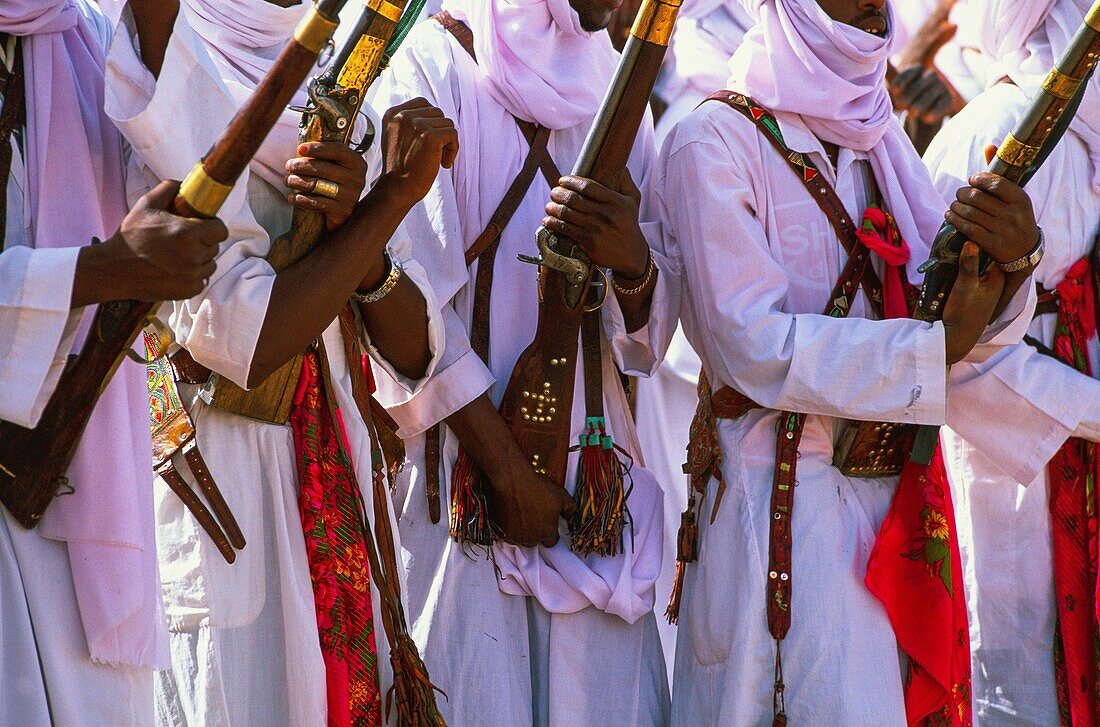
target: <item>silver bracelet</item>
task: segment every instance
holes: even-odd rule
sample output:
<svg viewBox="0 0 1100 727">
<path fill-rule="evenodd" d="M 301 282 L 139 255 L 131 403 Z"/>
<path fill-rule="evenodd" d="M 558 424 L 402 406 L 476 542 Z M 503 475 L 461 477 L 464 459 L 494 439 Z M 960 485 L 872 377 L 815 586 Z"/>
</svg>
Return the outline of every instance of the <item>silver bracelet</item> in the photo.
<svg viewBox="0 0 1100 727">
<path fill-rule="evenodd" d="M 394 289 L 401 278 L 403 273 L 403 269 L 400 264 L 393 260 L 388 250 L 385 253 L 389 270 L 387 275 L 383 282 L 374 290 L 366 293 L 355 292 L 352 297 L 356 302 L 366 304 L 375 303 L 381 300 L 385 297 Z"/>
<path fill-rule="evenodd" d="M 1039 239 L 1036 245 L 1028 254 L 1017 259 L 1006 263 L 997 263 L 1001 270 L 1007 273 L 1015 272 L 1026 269 L 1031 266 L 1037 266 L 1044 256 L 1045 250 L 1045 236 L 1042 228 L 1039 228 Z"/>
</svg>

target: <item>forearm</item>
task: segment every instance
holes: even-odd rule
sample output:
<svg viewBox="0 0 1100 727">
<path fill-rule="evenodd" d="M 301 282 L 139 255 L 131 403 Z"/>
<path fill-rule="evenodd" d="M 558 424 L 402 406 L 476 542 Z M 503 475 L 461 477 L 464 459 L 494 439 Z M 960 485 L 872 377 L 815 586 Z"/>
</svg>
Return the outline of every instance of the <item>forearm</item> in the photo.
<svg viewBox="0 0 1100 727">
<path fill-rule="evenodd" d="M 1004 313 L 1008 306 L 1022 286 L 1025 284 L 1030 284 L 1032 277 L 1032 268 L 1026 270 L 1005 274 L 1005 282 L 1003 291 L 990 322 L 991 323 L 999 319 Z"/>
<path fill-rule="evenodd" d="M 384 249 L 408 210 L 408 205 L 392 203 L 385 187 L 380 185 L 370 192 L 357 206 L 351 217 L 305 258 L 278 274 L 275 280 L 249 373 L 249 386 L 255 386 L 304 349 L 323 332 L 364 281 L 381 281 L 385 272 Z"/>
<path fill-rule="evenodd" d="M 496 481 L 509 465 L 517 461 L 523 461 L 524 457 L 505 421 L 501 416 L 487 394 L 483 394 L 445 419 L 446 424 L 455 434 L 466 453 L 492 481 Z"/>
<path fill-rule="evenodd" d="M 172 30 L 179 8 L 178 0 L 129 0 L 129 5 L 135 21 L 142 59 L 143 63 L 155 77 L 159 77 L 167 48 L 172 34 Z"/>
<path fill-rule="evenodd" d="M 424 297 L 419 288 L 406 276 L 402 275 L 397 285 L 381 300 L 371 303 L 359 303 L 358 306 L 365 329 L 375 347 L 397 372 L 410 379 L 417 380 L 424 376 L 432 357 L 429 341 L 429 321 Z M 379 283 L 363 288 L 372 290 L 378 287 Z"/>
</svg>

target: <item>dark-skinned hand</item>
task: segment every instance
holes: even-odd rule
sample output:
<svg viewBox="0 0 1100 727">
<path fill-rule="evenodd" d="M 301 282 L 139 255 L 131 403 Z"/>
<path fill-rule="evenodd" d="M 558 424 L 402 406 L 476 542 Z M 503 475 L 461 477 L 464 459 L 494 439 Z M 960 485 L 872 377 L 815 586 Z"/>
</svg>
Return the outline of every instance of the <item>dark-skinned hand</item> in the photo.
<svg viewBox="0 0 1100 727">
<path fill-rule="evenodd" d="M 976 345 L 992 317 L 1001 297 L 1005 284 L 1005 275 L 997 265 L 990 265 L 984 276 L 979 274 L 979 248 L 975 243 L 967 241 L 964 245 L 960 258 L 958 277 L 945 304 L 942 321 L 945 328 L 946 346 L 946 363 L 950 365 L 963 359 Z"/>
<path fill-rule="evenodd" d="M 543 546 L 551 547 L 559 541 L 559 523 L 561 518 L 569 518 L 575 510 L 575 502 L 566 491 L 544 476 L 537 474 L 524 458 L 503 464 L 501 470 L 488 476 L 491 492 L 487 499 L 490 520 L 499 530 L 499 535 L 505 542 L 525 547 Z"/>
<path fill-rule="evenodd" d="M 972 176 L 969 181 L 971 186 L 959 189 L 945 216 L 945 220 L 999 262 L 1007 263 L 1028 255 L 1038 243 L 1039 232 L 1030 198 L 1020 186 L 1003 177 L 986 171 Z"/>
<path fill-rule="evenodd" d="M 610 269 L 621 278 L 636 279 L 645 275 L 650 250 L 639 224 L 640 193 L 628 170 L 623 174 L 618 192 L 592 180 L 573 176 L 562 177 L 551 193 L 551 202 L 544 208 L 547 214 L 542 223 L 548 230 L 576 242 L 596 266 Z"/>
<path fill-rule="evenodd" d="M 925 123 L 933 125 L 941 123 L 947 114 L 952 111 L 954 100 L 951 90 L 936 69 L 915 65 L 900 71 L 888 85 L 895 110 L 903 111 Z"/>
<path fill-rule="evenodd" d="M 384 155 L 384 173 L 378 185 L 387 191 L 395 202 L 411 208 L 427 194 L 438 175 L 440 168 L 451 169 L 459 152 L 458 134 L 453 121 L 423 98 L 415 98 L 388 110 L 383 120 L 382 140 Z"/>
<path fill-rule="evenodd" d="M 226 226 L 218 219 L 182 218 L 167 211 L 179 191 L 179 181 L 163 181 L 135 204 L 123 221 L 118 232 L 103 243 L 82 248 L 79 254 L 71 301 L 73 308 L 113 300 L 130 299 L 149 302 L 186 299 L 199 294 L 215 271 L 219 244 L 229 235 Z"/>
<path fill-rule="evenodd" d="M 323 213 L 328 230 L 334 230 L 348 219 L 362 195 L 366 182 L 367 165 L 363 157 L 352 150 L 348 145 L 338 142 L 306 142 L 297 148 L 298 157 L 287 160 L 285 184 L 292 191 L 288 196 L 288 201 L 296 208 Z M 340 189 L 334 199 L 314 193 L 316 185 L 321 179 L 338 184 Z"/>
</svg>

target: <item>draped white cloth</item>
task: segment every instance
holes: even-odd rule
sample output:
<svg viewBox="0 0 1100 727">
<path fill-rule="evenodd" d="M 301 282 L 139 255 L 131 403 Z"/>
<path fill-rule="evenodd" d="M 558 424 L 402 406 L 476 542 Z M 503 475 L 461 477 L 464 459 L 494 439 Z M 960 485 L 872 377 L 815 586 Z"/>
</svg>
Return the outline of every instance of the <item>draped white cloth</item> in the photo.
<svg viewBox="0 0 1100 727">
<path fill-rule="evenodd" d="M 1022 344 L 1007 349 L 980 351 L 973 362 L 960 365 L 955 373 L 968 383 L 953 390 L 954 400 L 960 404 L 944 437 L 946 462 L 954 487 L 971 630 L 974 713 L 982 725 L 1049 724 L 1059 721 L 1052 651 L 1056 617 L 1046 463 L 1070 436 L 1100 441 L 1100 383 Z M 946 126 L 924 157 L 942 194 L 952 194 L 971 173 L 985 167 L 984 149 L 1012 131 L 1027 109 L 1043 56 L 1050 65 L 1066 43 L 1052 43 L 1076 12 L 1078 25 L 1084 13 L 1074 1 L 970 4 L 974 17 L 967 33 L 981 32 L 983 49 L 991 54 L 994 81 L 1007 75 L 1019 84 L 1001 83 L 984 92 Z M 1100 229 L 1100 191 L 1095 182 L 1096 138 L 1089 127 L 1096 108 L 1094 88 L 1081 106 L 1084 113 L 1027 187 L 1048 244 L 1046 254 L 1034 277 L 1046 288 L 1056 287 L 1070 267 L 1093 249 Z M 1052 344 L 1056 315 L 1046 314 L 1035 318 L 1028 333 L 1046 346 Z M 1100 346 L 1094 336 L 1089 348 L 1093 366 L 1100 360 Z M 1035 70 L 1021 75 L 1024 64 Z"/>
<path fill-rule="evenodd" d="M 16 725 L 56 725 L 67 727 L 93 723 L 140 727 L 150 723 L 152 712 L 152 670 L 147 666 L 107 665 L 92 658 L 88 639 L 102 632 L 86 630 L 87 601 L 82 601 L 75 585 L 75 572 L 94 577 L 101 575 L 73 556 L 69 543 L 43 537 L 39 530 L 26 530 L 0 507 L 0 675 L 0 723 Z M 88 241 L 68 238 L 45 245 L 28 206 L 29 174 L 20 133 L 11 140 L 13 159 L 5 194 L 7 214 L 0 265 L 0 417 L 29 427 L 38 420 L 73 345 L 82 312 L 68 309 L 80 246 Z M 66 10 L 76 15 L 77 37 L 95 38 L 101 53 L 106 45 L 107 29 L 93 9 L 80 3 Z M 71 216 L 78 218 L 87 210 L 71 210 L 72 204 L 95 207 L 95 200 L 76 192 L 68 196 Z M 80 80 L 102 90 L 102 70 Z M 155 569 L 144 585 L 157 602 Z M 113 613 L 125 612 L 132 605 L 122 597 Z M 10 20 L 9 7 L 0 8 L 0 24 Z M 134 585 L 140 585 L 140 570 L 129 575 Z M 133 428 L 139 436 L 145 430 L 139 419 Z M 90 218 L 74 220 L 74 224 L 89 224 Z M 120 639 L 119 649 L 134 642 Z M 152 526 L 151 502 L 147 525 Z M 119 158 L 114 173 L 122 171 Z M 8 57 L 0 52 L 0 64 Z M 0 44 L 5 52 L 13 47 Z"/>
<path fill-rule="evenodd" d="M 792 625 L 782 647 L 787 714 L 792 724 L 904 724 L 903 667 L 887 613 L 863 583 L 867 561 L 898 479 L 848 479 L 832 466 L 833 446 L 847 419 L 942 424 L 948 413 L 943 327 L 910 320 L 872 321 L 863 293 L 855 299 L 847 320 L 819 315 L 847 258 L 833 230 L 788 163 L 741 113 L 714 101 L 692 113 L 672 131 L 662 151 L 658 187 L 668 254 L 681 257 L 684 274 L 683 327 L 714 389 L 730 385 L 766 408 L 718 425 L 726 492 L 715 515 L 716 485 L 711 481 L 700 509 L 700 560 L 689 568 L 681 611 L 673 700 L 673 725 L 766 724 L 772 715 L 775 646 L 764 617 L 777 409 L 808 413 L 798 461 L 798 490 L 793 514 Z M 731 61 L 731 86 L 774 108 L 786 145 L 810 158 L 843 201 L 848 213 L 858 219 L 871 198 L 868 175 L 873 173 L 913 252 L 906 271 L 914 282 L 946 207 L 891 113 L 883 85 L 886 41 L 831 22 L 814 0 L 769 0 L 745 5 L 761 17 Z M 1017 320 L 1031 295 L 1025 289 L 986 338 L 997 343 L 1019 341 L 1027 320 Z M 820 137 L 840 144 L 835 168 L 826 154 Z"/>
<path fill-rule="evenodd" d="M 158 725 L 326 725 L 326 687 L 313 595 L 299 510 L 296 460 L 290 426 L 263 424 L 208 407 L 190 386 L 182 393 L 190 402 L 201 452 L 249 541 L 233 565 L 227 565 L 190 514 L 161 481 L 156 482 L 157 534 L 168 621 L 172 634 L 172 670 L 159 674 L 156 693 Z M 264 62 L 273 59 L 295 25 L 283 16 L 301 17 L 302 6 L 281 10 L 261 0 L 226 2 L 187 2 L 176 22 L 158 83 L 141 63 L 132 26 L 124 20 L 109 54 L 107 110 L 134 148 L 132 187 L 146 186 L 162 178 L 181 178 L 219 136 L 247 93 L 249 71 L 261 75 Z M 201 363 L 236 383 L 245 383 L 275 276 L 265 259 L 272 238 L 288 229 L 291 213 L 277 169 L 296 153 L 297 138 L 286 133 L 300 116 L 288 110 L 220 212 L 230 231 L 209 286 L 199 297 L 174 304 L 170 322 L 178 341 Z M 329 356 L 336 401 L 344 413 L 343 422 L 365 502 L 371 503 L 370 439 L 355 406 L 339 325 L 333 322 L 321 336 Z M 422 290 L 431 312 L 437 308 L 423 270 L 408 258 L 408 240 L 399 233 L 391 243 L 391 252 Z M 379 614 L 380 597 L 372 582 L 379 676 L 383 693 L 393 684 L 387 644 Z M 414 391 L 419 382 L 404 380 L 372 350 L 376 375 Z M 428 332 L 433 352 L 443 350 L 442 324 L 432 315 Z M 397 526 L 394 512 L 376 513 L 368 506 L 367 518 L 390 517 Z M 225 21 L 223 33 L 206 24 L 217 16 Z M 372 173 L 380 168 L 376 150 L 368 160 Z"/>
<path fill-rule="evenodd" d="M 632 522 L 625 553 L 615 558 L 578 558 L 563 541 L 553 548 L 522 549 L 500 544 L 494 551 L 500 578 L 490 563 L 449 540 L 446 520 L 432 525 L 428 516 L 422 460 L 425 430 L 487 390 L 499 402 L 517 358 L 534 336 L 537 304 L 534 269 L 516 260 L 517 253 L 535 253 L 534 232 L 543 216 L 549 190 L 541 176 L 535 180 L 503 234 L 496 260 L 491 310 L 492 326 L 487 367 L 469 348 L 466 331 L 472 314 L 474 268 L 466 269 L 463 253 L 481 232 L 521 166 L 528 147 L 509 112 L 521 112 L 500 96 L 492 67 L 478 67 L 441 26 L 431 21 L 414 30 L 381 83 L 375 105 L 379 108 L 422 95 L 457 122 L 461 148 L 455 169 L 441 175 L 426 199 L 406 220 L 417 259 L 424 262 L 448 321 L 448 349 L 437 376 L 415 397 L 390 397 L 391 410 L 406 437 L 410 463 L 398 486 L 402 535 L 410 581 L 409 605 L 414 635 L 434 677 L 442 683 L 485 686 L 456 689 L 441 707 L 450 723 L 487 725 L 662 724 L 667 718 L 667 684 L 653 615 L 654 583 L 661 566 L 662 516 L 660 488 L 643 462 L 614 366 L 633 374 L 651 374 L 674 329 L 679 277 L 661 253 L 659 235 L 647 228 L 660 273 L 648 325 L 628 335 L 613 295 L 602 310 L 604 343 L 603 380 L 606 414 L 613 438 L 635 458 L 629 504 Z M 557 117 L 543 120 L 554 127 L 548 149 L 563 173 L 572 167 L 611 72 L 610 67 L 584 82 L 598 91 L 587 100 L 587 117 L 565 126 Z M 538 31 L 554 2 L 493 0 L 494 11 L 531 19 L 530 57 L 541 57 L 548 39 Z M 629 164 L 648 204 L 653 156 L 651 126 L 646 122 Z M 444 426 L 442 444 L 444 514 L 458 443 Z M 583 66 L 605 51 L 606 37 L 585 38 L 575 61 Z M 555 80 L 561 68 L 532 64 L 530 71 L 565 93 L 566 82 Z M 578 435 L 584 422 L 583 397 L 577 397 L 572 415 L 572 430 Z M 476 14 L 469 16 L 479 49 L 489 42 Z M 518 69 L 508 82 L 526 88 L 539 88 Z M 573 487 L 577 457 L 573 454 L 565 482 Z M 573 33 L 571 24 L 553 31 L 558 35 Z"/>
</svg>

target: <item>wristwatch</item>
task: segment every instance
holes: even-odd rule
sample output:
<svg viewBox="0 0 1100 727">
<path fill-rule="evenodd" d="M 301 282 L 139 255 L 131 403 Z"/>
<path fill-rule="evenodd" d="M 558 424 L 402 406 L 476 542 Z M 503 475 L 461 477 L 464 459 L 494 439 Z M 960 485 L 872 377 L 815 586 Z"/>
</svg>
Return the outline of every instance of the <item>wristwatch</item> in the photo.
<svg viewBox="0 0 1100 727">
<path fill-rule="evenodd" d="M 1005 263 L 997 263 L 1003 272 L 1010 273 L 1020 271 L 1032 266 L 1037 266 L 1044 256 L 1045 248 L 1045 236 L 1041 227 L 1039 229 L 1039 240 L 1033 249 L 1026 255 L 1015 260 Z"/>
<path fill-rule="evenodd" d="M 403 270 L 400 264 L 393 260 L 388 250 L 385 252 L 388 268 L 388 274 L 380 285 L 375 289 L 366 293 L 362 293 L 357 291 L 352 296 L 356 302 L 367 304 L 378 302 L 388 295 L 396 286 L 402 276 Z"/>
</svg>

